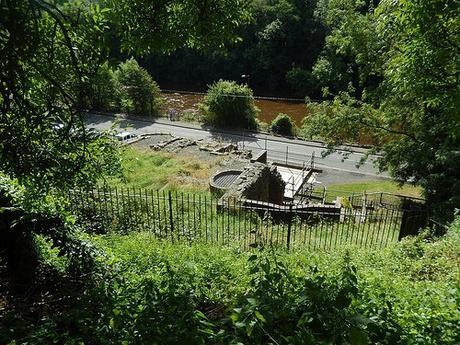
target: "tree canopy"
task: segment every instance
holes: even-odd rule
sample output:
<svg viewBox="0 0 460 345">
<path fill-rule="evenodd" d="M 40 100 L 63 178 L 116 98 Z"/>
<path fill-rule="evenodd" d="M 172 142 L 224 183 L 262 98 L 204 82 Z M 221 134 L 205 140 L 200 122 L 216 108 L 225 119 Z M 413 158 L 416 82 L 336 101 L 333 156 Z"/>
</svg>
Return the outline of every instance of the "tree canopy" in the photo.
<svg viewBox="0 0 460 345">
<path fill-rule="evenodd" d="M 81 0 L 0 0 L 0 154 L 0 233 L 2 237 L 0 249 L 1 261 L 5 260 L 11 277 L 33 281 L 37 265 L 36 234 L 45 236 L 71 261 L 86 261 L 90 257 L 84 249 L 85 245 L 74 238 L 72 223 L 66 216 L 59 197 L 75 188 L 92 188 L 104 175 L 119 172 L 120 162 L 117 147 L 112 139 L 104 133 L 88 130 L 85 126 L 82 110 L 89 104 L 107 105 L 107 100 L 101 91 L 102 85 L 93 85 L 92 81 L 100 78 L 100 82 L 112 79 L 106 63 L 109 57 L 109 41 L 114 37 L 118 38 L 123 51 L 141 54 L 156 51 L 171 51 L 180 47 L 200 48 L 213 44 L 220 44 L 227 39 L 236 39 L 234 29 L 249 16 L 245 2 L 220 0 L 209 2 L 182 1 L 124 0 L 85 1 Z M 130 61 L 120 69 L 120 80 L 129 84 L 147 81 L 149 95 L 141 100 L 146 101 L 157 89 L 156 85 L 134 61 Z M 127 91 L 121 98 L 130 103 L 137 112 L 146 110 L 140 99 L 130 99 L 141 94 Z M 151 101 L 147 110 L 154 111 L 154 105 Z M 91 93 L 95 90 L 100 92 L 96 97 Z M 28 286 L 23 280 L 18 286 Z"/>
<path fill-rule="evenodd" d="M 109 40 L 118 36 L 122 49 L 127 52 L 144 53 L 158 51 L 166 52 L 182 47 L 202 48 L 211 45 L 218 45 L 227 40 L 237 39 L 234 30 L 239 24 L 249 18 L 246 1 L 217 1 L 198 3 L 191 1 L 147 1 L 103 0 L 94 2 L 78 1 L 21 0 L 17 1 L 5 0 L 1 2 L 0 41 L 0 88 L 1 120 L 0 135 L 3 139 L 0 145 L 0 170 L 9 175 L 42 187 L 55 186 L 69 187 L 76 182 L 77 175 L 86 172 L 78 180 L 94 181 L 111 164 L 105 164 L 102 155 L 98 161 L 98 153 L 107 152 L 109 145 L 101 136 L 87 134 L 82 121 L 81 109 L 88 101 L 93 90 L 91 82 L 109 57 Z"/>
<path fill-rule="evenodd" d="M 393 177 L 402 182 L 411 181 L 420 185 L 424 188 L 428 203 L 437 216 L 453 218 L 453 209 L 460 204 L 460 182 L 458 175 L 460 160 L 460 119 L 459 115 L 460 89 L 460 42 L 458 33 L 460 6 L 458 2 L 445 0 L 415 1 L 382 1 L 374 12 L 359 14 L 355 11 L 347 12 L 327 40 L 335 49 L 337 57 L 344 56 L 355 64 L 359 82 L 348 92 L 340 94 L 333 102 L 323 104 L 316 117 L 305 119 L 304 125 L 307 132 L 325 138 L 331 145 L 352 141 L 364 133 L 373 138 L 374 148 L 372 152 L 380 151 L 384 155 L 377 161 L 381 170 L 389 170 Z M 355 16 L 360 16 L 369 24 L 356 28 Z M 370 77 L 374 80 L 372 88 L 368 88 Z M 372 35 L 355 33 L 368 30 Z M 362 89 L 360 93 L 355 92 L 358 86 Z"/>
<path fill-rule="evenodd" d="M 118 94 L 117 97 L 122 109 L 128 113 L 132 113 L 145 116 L 145 115 L 156 116 L 159 114 L 160 101 L 159 96 L 159 87 L 147 71 L 138 65 L 137 61 L 131 58 L 125 62 L 120 64 L 117 69 L 114 76 Z"/>
</svg>

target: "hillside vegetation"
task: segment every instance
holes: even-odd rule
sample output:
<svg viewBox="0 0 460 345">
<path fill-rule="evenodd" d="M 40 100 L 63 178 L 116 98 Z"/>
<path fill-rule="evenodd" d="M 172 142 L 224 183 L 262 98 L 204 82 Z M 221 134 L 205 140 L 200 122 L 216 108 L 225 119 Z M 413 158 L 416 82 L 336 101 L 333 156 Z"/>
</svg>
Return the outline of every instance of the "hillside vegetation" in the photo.
<svg viewBox="0 0 460 345">
<path fill-rule="evenodd" d="M 452 0 L 270 0 L 156 1 L 134 0 L 17 0 L 0 2 L 0 292 L 0 344 L 344 344 L 460 344 L 460 224 L 458 209 L 460 202 L 459 68 L 460 54 L 460 2 Z M 423 190 L 430 228 L 415 238 L 408 238 L 379 251 L 339 246 L 332 251 L 314 250 L 276 251 L 253 244 L 247 251 L 232 247 L 193 244 L 189 235 L 160 242 L 144 231 L 152 217 L 133 217 L 140 213 L 150 216 L 148 202 L 121 215 L 113 212 L 120 207 L 117 192 L 115 208 L 98 207 L 93 194 L 103 180 L 121 185 L 205 191 L 197 181 L 208 174 L 209 165 L 183 157 L 132 151 L 123 157 L 111 134 L 87 129 L 82 113 L 83 109 L 114 107 L 129 113 L 158 115 L 159 107 L 157 82 L 183 80 L 199 87 L 214 82 L 216 76 L 235 81 L 222 84 L 236 86 L 242 92 L 232 97 L 226 87 L 206 96 L 209 113 L 217 120 L 226 115 L 220 124 L 255 127 L 252 89 L 305 98 L 309 111 L 299 131 L 308 138 L 326 140 L 329 152 L 366 137 L 374 146 L 363 155 L 379 153 L 375 164 L 399 183 L 409 181 Z M 186 221 L 169 194 L 169 204 L 156 219 L 157 228 L 171 228 Z M 211 233 L 219 233 L 225 212 L 202 216 Z M 77 219 L 82 210 L 87 224 L 97 226 L 104 215 L 123 220 L 94 230 Z M 84 189 L 89 196 L 70 210 L 70 199 Z M 374 222 L 362 222 L 362 217 L 354 219 L 353 226 L 383 229 Z M 249 109 L 226 112 L 239 103 Z M 305 223 L 305 233 L 312 234 L 312 225 Z M 131 199 L 121 196 L 123 208 Z M 113 199 L 113 194 L 102 192 L 103 197 Z M 251 212 L 256 224 L 262 219 Z M 267 229 L 255 226 L 259 234 Z M 240 102 L 227 102 L 237 96 Z M 120 178 L 124 166 L 128 173 Z M 330 226 L 329 232 L 340 233 Z"/>
<path fill-rule="evenodd" d="M 456 220 L 444 237 L 437 239 L 409 238 L 382 251 L 365 251 L 355 248 L 344 248 L 331 252 L 310 251 L 273 252 L 268 248 L 260 248 L 244 253 L 235 248 L 158 242 L 151 233 L 134 233 L 127 235 L 83 236 L 96 252 L 99 269 L 85 279 L 78 292 L 55 288 L 51 296 L 42 296 L 42 305 L 26 300 L 6 312 L 0 334 L 0 342 L 7 343 L 15 339 L 32 344 L 54 343 L 141 344 L 304 344 L 308 343 L 323 344 L 454 344 L 459 342 L 459 296 L 460 220 Z M 66 268 L 66 262 L 42 242 L 41 251 L 46 263 L 56 270 Z"/>
</svg>

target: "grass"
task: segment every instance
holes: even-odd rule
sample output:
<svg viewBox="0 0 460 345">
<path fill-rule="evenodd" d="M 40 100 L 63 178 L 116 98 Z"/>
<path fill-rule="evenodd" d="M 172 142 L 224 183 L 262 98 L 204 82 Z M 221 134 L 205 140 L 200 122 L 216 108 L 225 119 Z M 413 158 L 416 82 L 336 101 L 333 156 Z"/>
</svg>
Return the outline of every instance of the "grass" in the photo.
<svg viewBox="0 0 460 345">
<path fill-rule="evenodd" d="M 334 298 L 327 299 L 328 294 L 335 293 L 327 287 L 337 281 L 339 286 L 344 282 L 340 279 L 345 257 L 349 257 L 357 272 L 357 287 L 360 292 L 354 299 L 352 307 L 361 318 L 368 318 L 371 323 L 368 332 L 380 327 L 389 333 L 376 331 L 369 343 L 452 343 L 458 326 L 458 313 L 455 298 L 459 269 L 458 262 L 459 248 L 458 224 L 457 232 L 437 242 L 431 243 L 419 239 L 411 238 L 382 250 L 340 249 L 330 252 L 304 250 L 281 251 L 267 264 L 263 263 L 255 269 L 251 261 L 254 255 L 272 257 L 271 253 L 260 251 L 241 252 L 237 248 L 225 247 L 220 248 L 203 244 L 172 244 L 159 241 L 150 233 L 134 233 L 127 236 L 120 235 L 96 236 L 90 240 L 107 253 L 113 267 L 125 277 L 128 287 L 119 293 L 128 295 L 132 289 L 130 283 L 150 279 L 160 286 L 161 282 L 168 279 L 165 273 L 166 264 L 182 284 L 190 284 L 190 289 L 198 301 L 198 309 L 203 310 L 211 322 L 217 324 L 219 319 L 229 318 L 250 297 L 256 298 L 262 296 L 253 291 L 267 291 L 262 303 L 269 303 L 272 291 L 287 284 L 281 272 L 271 271 L 272 276 L 256 273 L 263 270 L 273 270 L 277 261 L 285 263 L 288 280 L 298 281 L 304 277 L 317 277 L 322 289 L 313 285 L 316 280 L 306 280 L 312 286 L 313 300 L 323 291 L 320 304 L 334 303 Z M 262 304 L 259 309 L 264 316 L 277 313 L 274 307 L 282 309 L 281 305 L 272 305 L 264 309 Z M 292 308 L 292 300 L 284 294 L 282 300 Z M 253 277 L 260 277 L 260 285 L 251 285 Z M 301 307 L 313 315 L 314 309 L 308 306 Z M 264 279 L 273 279 L 268 286 L 263 285 Z M 273 327 L 284 324 L 273 322 Z M 381 335 L 386 341 L 378 341 Z M 250 337 L 246 343 L 252 343 Z M 199 301 L 206 301 L 204 305 Z"/>
<path fill-rule="evenodd" d="M 326 202 L 333 202 L 338 197 L 347 197 L 353 194 L 358 195 L 365 193 L 370 193 L 381 192 L 401 195 L 409 197 L 420 198 L 422 197 L 422 189 L 419 187 L 406 184 L 402 186 L 392 181 L 365 181 L 365 182 L 337 184 L 332 184 L 327 186 Z M 315 194 L 321 196 L 323 192 L 323 188 L 318 186 L 315 190 Z"/>
<path fill-rule="evenodd" d="M 243 251 L 235 247 L 212 246 L 208 244 L 171 243 L 160 241 L 150 232 L 101 235 L 82 234 L 82 240 L 91 245 L 100 264 L 93 274 L 83 276 L 85 283 L 72 290 L 62 290 L 60 285 L 43 295 L 48 299 L 31 310 L 34 300 L 23 298 L 17 306 L 7 304 L 1 311 L 0 343 L 5 344 L 216 344 L 398 344 L 458 344 L 459 324 L 458 303 L 460 224 L 457 219 L 447 235 L 434 241 L 417 238 L 409 238 L 381 250 L 364 250 L 357 248 L 341 248 L 331 251 L 301 249 L 289 251 L 280 250 L 275 253 L 267 249 Z M 61 266 L 59 256 L 52 253 L 46 257 L 48 265 Z M 365 341 L 349 341 L 357 331 L 363 332 Z M 50 250 L 41 244 L 42 251 Z"/>
<path fill-rule="evenodd" d="M 422 188 L 406 184 L 402 186 L 394 182 L 390 181 L 367 181 L 365 182 L 356 183 L 340 184 L 332 184 L 328 186 L 328 190 L 339 193 L 344 192 L 349 194 L 353 193 L 374 192 L 385 192 L 403 195 L 417 198 L 422 196 Z"/>
<path fill-rule="evenodd" d="M 351 260 L 363 275 L 372 272 L 376 279 L 381 280 L 380 276 L 386 276 L 388 282 L 403 281 L 410 285 L 419 282 L 440 281 L 452 286 L 459 282 L 460 228 L 460 219 L 456 219 L 447 235 L 435 240 L 428 240 L 421 238 L 410 237 L 382 249 L 366 249 L 343 247 L 333 251 L 311 250 L 304 248 L 299 248 L 288 251 L 281 250 L 277 253 L 281 259 L 287 263 L 289 267 L 301 274 L 307 265 L 316 265 L 327 274 L 328 270 L 335 271 L 340 265 L 340 258 L 346 254 L 350 256 Z M 261 252 L 259 250 L 241 251 L 239 247 L 234 246 L 224 247 L 200 243 L 174 243 L 158 240 L 155 235 L 150 232 L 134 232 L 127 235 L 120 234 L 98 235 L 89 235 L 89 240 L 118 262 L 141 268 L 138 273 L 143 275 L 148 267 L 154 267 L 169 258 L 174 267 L 180 268 L 185 266 L 192 267 L 196 265 L 226 267 L 235 277 L 234 285 L 247 281 L 249 266 L 247 260 L 253 253 Z"/>
<path fill-rule="evenodd" d="M 155 190 L 179 190 L 191 192 L 202 192 L 208 190 L 208 180 L 215 164 L 211 162 L 207 162 L 192 156 L 190 157 L 183 157 L 175 155 L 171 153 L 157 152 L 146 149 L 127 147 L 122 154 L 122 158 L 123 176 L 107 180 L 108 185 L 115 187 L 145 188 Z"/>
</svg>

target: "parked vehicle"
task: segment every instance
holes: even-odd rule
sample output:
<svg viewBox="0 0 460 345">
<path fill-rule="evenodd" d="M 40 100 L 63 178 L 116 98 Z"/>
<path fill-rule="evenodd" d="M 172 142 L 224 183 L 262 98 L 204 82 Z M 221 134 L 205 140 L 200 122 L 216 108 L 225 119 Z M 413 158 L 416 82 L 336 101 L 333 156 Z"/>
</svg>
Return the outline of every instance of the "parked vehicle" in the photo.
<svg viewBox="0 0 460 345">
<path fill-rule="evenodd" d="M 119 142 L 120 141 L 125 142 L 135 138 L 137 137 L 137 135 L 130 132 L 124 131 L 121 132 L 116 134 L 115 136 Z"/>
</svg>

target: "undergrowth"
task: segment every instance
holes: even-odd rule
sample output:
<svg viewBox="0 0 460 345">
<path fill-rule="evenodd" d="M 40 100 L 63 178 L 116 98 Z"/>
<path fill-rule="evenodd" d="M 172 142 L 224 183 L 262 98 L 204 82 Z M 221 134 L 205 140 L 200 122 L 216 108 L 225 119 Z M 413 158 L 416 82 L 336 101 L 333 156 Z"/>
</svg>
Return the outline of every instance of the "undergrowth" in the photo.
<svg viewBox="0 0 460 345">
<path fill-rule="evenodd" d="M 460 342 L 459 304 L 460 220 L 456 220 L 446 235 L 439 239 L 422 236 L 406 239 L 383 250 L 338 249 L 332 252 L 299 250 L 274 252 L 269 248 L 254 248 L 249 251 L 241 251 L 237 248 L 201 245 L 174 244 L 158 241 L 148 232 L 104 235 L 83 235 L 98 250 L 99 270 L 86 280 L 86 288 L 62 304 L 48 304 L 32 315 L 5 307 L 1 317 L 0 343 L 21 344 L 63 343 L 74 344 L 455 344 Z M 57 265 L 62 271 L 62 262 L 51 253 L 45 257 L 49 265 Z"/>
</svg>

